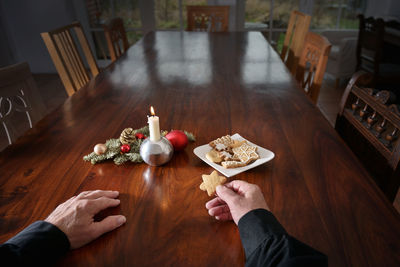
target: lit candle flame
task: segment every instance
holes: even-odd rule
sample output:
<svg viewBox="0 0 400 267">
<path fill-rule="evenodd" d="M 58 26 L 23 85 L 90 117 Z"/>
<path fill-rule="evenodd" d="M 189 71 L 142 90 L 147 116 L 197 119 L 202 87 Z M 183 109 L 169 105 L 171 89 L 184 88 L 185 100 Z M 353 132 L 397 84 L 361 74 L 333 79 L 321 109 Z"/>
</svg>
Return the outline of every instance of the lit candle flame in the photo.
<svg viewBox="0 0 400 267">
<path fill-rule="evenodd" d="M 155 116 L 155 112 L 153 106 L 151 106 L 150 111 L 152 116 Z"/>
</svg>

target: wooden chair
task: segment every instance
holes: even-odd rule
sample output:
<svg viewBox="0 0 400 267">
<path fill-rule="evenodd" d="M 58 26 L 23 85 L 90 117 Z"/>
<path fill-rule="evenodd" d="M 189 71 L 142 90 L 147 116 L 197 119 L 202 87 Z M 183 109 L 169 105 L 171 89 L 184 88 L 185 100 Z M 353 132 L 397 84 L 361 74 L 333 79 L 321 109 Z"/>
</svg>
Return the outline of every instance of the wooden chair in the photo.
<svg viewBox="0 0 400 267">
<path fill-rule="evenodd" d="M 197 31 L 220 32 L 227 32 L 229 24 L 229 6 L 187 6 L 187 31 Z"/>
<path fill-rule="evenodd" d="M 129 47 L 128 39 L 127 38 L 123 20 L 120 18 L 115 18 L 111 20 L 109 24 L 105 25 L 103 25 L 105 35 L 107 42 L 107 44 L 111 58 L 113 62 L 121 56 Z"/>
<path fill-rule="evenodd" d="M 393 103 L 395 99 L 394 95 L 388 91 L 380 91 L 367 87 L 373 80 L 373 75 L 362 71 L 355 73 L 346 88 L 340 103 L 340 109 L 336 121 L 335 128 L 349 146 L 371 174 L 375 181 L 390 201 L 393 201 L 395 197 L 400 184 L 400 173 L 399 169 L 400 149 L 399 131 L 400 127 L 400 117 L 399 106 Z"/>
<path fill-rule="evenodd" d="M 372 17 L 365 19 L 363 15 L 358 15 L 359 19 L 359 33 L 357 45 L 357 70 L 364 70 L 372 73 L 376 75 L 379 73 L 379 64 L 382 60 L 384 29 L 384 21 L 381 19 L 376 19 Z"/>
<path fill-rule="evenodd" d="M 400 62 L 393 62 L 393 59 L 399 59 L 398 52 L 398 47 L 394 46 L 391 50 L 390 47 L 385 47 L 385 27 L 393 27 L 394 23 L 385 23 L 382 19 L 378 18 L 376 19 L 372 17 L 366 18 L 362 15 L 359 15 L 359 32 L 357 44 L 357 70 L 363 70 L 373 74 L 373 78 L 372 85 L 376 86 L 384 84 L 393 84 L 400 85 Z"/>
<path fill-rule="evenodd" d="M 292 11 L 289 21 L 287 30 L 285 36 L 284 42 L 281 53 L 281 59 L 286 65 L 293 76 L 295 75 L 300 56 L 301 55 L 305 38 L 310 26 L 311 18 L 310 16 L 305 14 L 298 11 Z"/>
<path fill-rule="evenodd" d="M 33 125 L 45 115 L 45 107 L 40 97 L 28 65 L 25 61 L 24 63 L 22 63 L 2 68 L 0 68 L 0 137 L 0 151 L 13 142 L 28 129 L 33 127 Z"/>
<path fill-rule="evenodd" d="M 82 28 L 81 24 L 78 22 L 73 22 L 75 23 L 48 32 L 40 33 L 47 47 L 54 64 L 66 89 L 68 95 L 71 96 L 82 87 L 88 83 L 91 78 L 96 76 L 99 72 L 98 67 Z M 91 76 L 89 75 L 84 62 L 79 52 L 80 50 L 77 45 L 76 38 L 78 41 L 81 49 L 91 70 Z"/>
<path fill-rule="evenodd" d="M 320 35 L 310 32 L 308 32 L 306 36 L 303 50 L 301 54 L 296 74 L 296 78 L 305 92 L 311 99 L 316 104 L 322 83 L 331 46 L 330 42 L 324 37 Z"/>
</svg>

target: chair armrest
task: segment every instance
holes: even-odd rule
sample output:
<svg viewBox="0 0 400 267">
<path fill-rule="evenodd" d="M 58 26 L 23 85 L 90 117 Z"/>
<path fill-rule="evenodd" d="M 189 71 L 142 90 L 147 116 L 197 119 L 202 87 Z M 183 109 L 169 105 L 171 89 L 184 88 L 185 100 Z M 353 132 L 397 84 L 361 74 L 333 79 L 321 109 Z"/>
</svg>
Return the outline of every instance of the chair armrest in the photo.
<svg viewBox="0 0 400 267">
<path fill-rule="evenodd" d="M 339 56 L 339 61 L 349 61 L 351 58 L 355 63 L 356 61 L 356 56 L 357 42 L 357 38 L 355 37 L 347 37 L 349 38 L 344 38 L 340 41 L 339 48 L 340 53 Z"/>
<path fill-rule="evenodd" d="M 347 38 L 352 38 L 350 37 L 357 38 L 358 36 L 358 31 L 354 30 L 344 30 L 338 31 L 340 30 L 336 30 L 334 31 L 327 31 L 321 32 L 321 35 L 325 36 L 333 45 L 339 45 L 342 40 L 342 39 Z"/>
<path fill-rule="evenodd" d="M 357 58 L 356 54 L 357 46 L 357 38 L 351 38 L 346 38 L 342 39 L 339 45 L 339 52 L 337 56 L 335 61 L 334 61 L 337 67 L 335 73 L 336 77 L 346 78 L 351 76 L 355 71 L 356 70 Z"/>
</svg>

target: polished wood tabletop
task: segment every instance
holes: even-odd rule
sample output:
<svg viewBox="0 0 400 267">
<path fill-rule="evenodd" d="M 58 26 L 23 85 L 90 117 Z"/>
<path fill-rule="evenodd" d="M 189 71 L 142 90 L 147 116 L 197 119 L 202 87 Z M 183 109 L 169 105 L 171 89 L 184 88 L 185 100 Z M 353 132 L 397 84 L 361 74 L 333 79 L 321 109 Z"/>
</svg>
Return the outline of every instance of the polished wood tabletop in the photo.
<svg viewBox="0 0 400 267">
<path fill-rule="evenodd" d="M 194 155 L 193 149 L 223 135 L 238 133 L 250 141 L 275 153 L 275 158 L 269 162 L 228 179 L 240 179 L 259 185 L 271 210 L 291 235 L 328 255 L 330 266 L 400 266 L 400 216 L 379 190 L 363 167 L 328 122 L 301 90 L 277 54 L 260 33 L 151 32 L 128 50 L 126 54 L 70 98 L 59 108 L 47 116 L 15 143 L 0 154 L 0 242 L 3 242 L 34 221 L 45 218 L 57 205 L 84 190 L 105 189 L 120 191 L 121 206 L 101 213 L 98 218 L 111 214 L 123 214 L 128 218 L 125 225 L 82 248 L 71 251 L 57 263 L 61 266 L 243 266 L 245 260 L 238 230 L 233 222 L 220 222 L 209 216 L 204 204 L 211 198 L 199 188 L 202 174 L 210 174 L 213 169 Z M 95 165 L 83 161 L 82 157 L 92 151 L 94 145 L 110 138 L 117 138 L 125 127 L 139 128 L 146 125 L 150 105 L 154 106 L 162 129 L 183 129 L 194 133 L 197 139 L 182 151 L 175 154 L 170 162 L 160 167 L 129 163 L 119 166 L 110 161 Z"/>
</svg>

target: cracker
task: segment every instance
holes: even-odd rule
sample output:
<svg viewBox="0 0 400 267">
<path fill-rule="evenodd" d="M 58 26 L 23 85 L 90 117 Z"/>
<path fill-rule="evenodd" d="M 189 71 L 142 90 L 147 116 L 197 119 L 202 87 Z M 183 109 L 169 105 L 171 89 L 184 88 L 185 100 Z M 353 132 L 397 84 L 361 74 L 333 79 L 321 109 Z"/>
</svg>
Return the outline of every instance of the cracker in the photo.
<svg viewBox="0 0 400 267">
<path fill-rule="evenodd" d="M 210 175 L 203 174 L 202 176 L 203 182 L 200 186 L 200 189 L 204 191 L 207 191 L 208 195 L 210 196 L 214 195 L 216 191 L 216 187 L 225 183 L 227 179 L 223 176 L 219 176 L 217 171 L 213 171 Z"/>
</svg>

